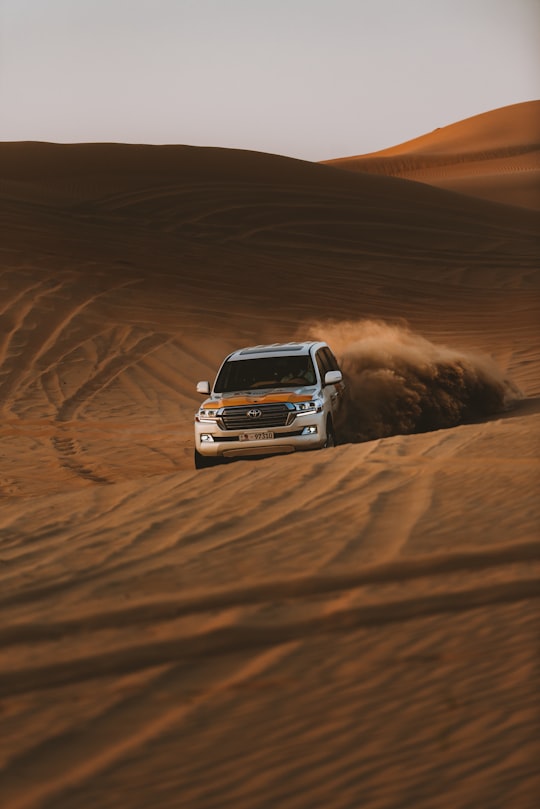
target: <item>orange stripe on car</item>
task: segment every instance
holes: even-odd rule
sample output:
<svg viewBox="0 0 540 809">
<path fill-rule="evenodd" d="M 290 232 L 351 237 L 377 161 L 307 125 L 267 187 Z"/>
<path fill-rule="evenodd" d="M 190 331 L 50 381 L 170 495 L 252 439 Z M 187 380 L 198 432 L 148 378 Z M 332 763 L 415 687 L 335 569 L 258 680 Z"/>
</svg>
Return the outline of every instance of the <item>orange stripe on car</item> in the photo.
<svg viewBox="0 0 540 809">
<path fill-rule="evenodd" d="M 216 400 L 204 403 L 202 407 L 206 409 L 216 409 L 225 406 L 234 406 L 251 405 L 264 403 L 285 402 L 300 402 L 311 401 L 312 395 L 290 393 L 286 394 L 280 393 L 274 393 L 261 396 L 239 397 L 234 397 Z"/>
</svg>

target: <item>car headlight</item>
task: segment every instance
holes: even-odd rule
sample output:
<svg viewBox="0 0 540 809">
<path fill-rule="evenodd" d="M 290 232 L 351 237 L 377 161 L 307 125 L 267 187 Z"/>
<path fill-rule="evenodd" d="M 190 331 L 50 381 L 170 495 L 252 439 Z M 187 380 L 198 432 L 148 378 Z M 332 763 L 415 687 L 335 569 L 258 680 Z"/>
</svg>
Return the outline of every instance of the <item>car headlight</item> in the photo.
<svg viewBox="0 0 540 809">
<path fill-rule="evenodd" d="M 203 422 L 206 421 L 216 422 L 218 417 L 217 414 L 218 410 L 202 408 L 199 410 L 198 417 L 199 421 Z"/>
<path fill-rule="evenodd" d="M 317 411 L 318 406 L 317 402 L 310 401 L 308 402 L 299 402 L 295 403 L 295 411 L 302 413 L 312 413 Z"/>
</svg>

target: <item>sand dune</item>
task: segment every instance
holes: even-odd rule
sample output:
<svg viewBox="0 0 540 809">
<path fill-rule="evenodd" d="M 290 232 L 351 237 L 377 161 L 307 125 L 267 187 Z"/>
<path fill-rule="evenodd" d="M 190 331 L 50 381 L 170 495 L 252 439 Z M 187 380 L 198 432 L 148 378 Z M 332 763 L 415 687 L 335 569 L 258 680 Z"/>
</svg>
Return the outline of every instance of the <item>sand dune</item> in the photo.
<svg viewBox="0 0 540 809">
<path fill-rule="evenodd" d="M 503 107 L 438 129 L 397 146 L 374 153 L 325 161 L 329 165 L 352 171 L 406 178 L 466 194 L 494 201 L 540 210 L 540 100 Z"/>
<path fill-rule="evenodd" d="M 537 688 L 540 578 L 538 432 L 540 419 L 538 214 L 398 178 L 365 174 L 268 155 L 215 148 L 28 144 L 0 144 L 2 247 L 0 270 L 0 595 L 0 777 L 3 805 L 12 809 L 146 807 L 506 807 L 536 807 L 540 720 Z M 191 458 L 195 381 L 212 377 L 222 356 L 240 345 L 308 336 L 323 329 L 353 373 L 363 356 L 357 337 L 375 339 L 377 361 L 388 369 L 414 368 L 428 388 L 449 356 L 503 393 L 490 415 L 463 410 L 453 427 L 408 435 L 388 435 L 315 453 L 239 463 L 196 472 Z M 462 155 L 514 147 L 513 127 L 488 136 L 465 122 L 458 146 Z"/>
</svg>

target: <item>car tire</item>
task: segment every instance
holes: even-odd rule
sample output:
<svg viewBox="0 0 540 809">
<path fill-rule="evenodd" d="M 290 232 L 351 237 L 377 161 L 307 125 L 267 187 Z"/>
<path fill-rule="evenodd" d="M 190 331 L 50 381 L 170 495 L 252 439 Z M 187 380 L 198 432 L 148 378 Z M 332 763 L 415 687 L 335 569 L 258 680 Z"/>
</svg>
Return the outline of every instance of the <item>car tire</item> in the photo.
<svg viewBox="0 0 540 809">
<path fill-rule="evenodd" d="M 194 452 L 194 463 L 196 469 L 200 469 L 209 468 L 220 464 L 222 459 L 215 457 L 205 456 L 200 453 L 195 449 Z"/>
<path fill-rule="evenodd" d="M 330 419 L 328 419 L 326 427 L 326 439 L 323 448 L 328 448 L 335 447 L 337 442 L 336 443 L 336 438 L 332 423 Z"/>
</svg>

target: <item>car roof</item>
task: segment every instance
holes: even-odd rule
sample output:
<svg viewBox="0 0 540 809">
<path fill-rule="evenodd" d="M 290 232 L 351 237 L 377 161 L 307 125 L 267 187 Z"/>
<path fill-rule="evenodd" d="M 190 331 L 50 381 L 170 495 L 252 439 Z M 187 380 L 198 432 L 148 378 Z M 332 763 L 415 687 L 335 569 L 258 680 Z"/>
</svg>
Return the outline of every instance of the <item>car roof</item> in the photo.
<svg viewBox="0 0 540 809">
<path fill-rule="evenodd" d="M 317 341 L 307 341 L 303 342 L 297 342 L 279 343 L 251 346 L 240 349 L 230 354 L 227 360 L 232 361 L 261 358 L 271 356 L 300 356 L 309 354 L 311 349 L 324 346 L 327 344 Z"/>
</svg>

